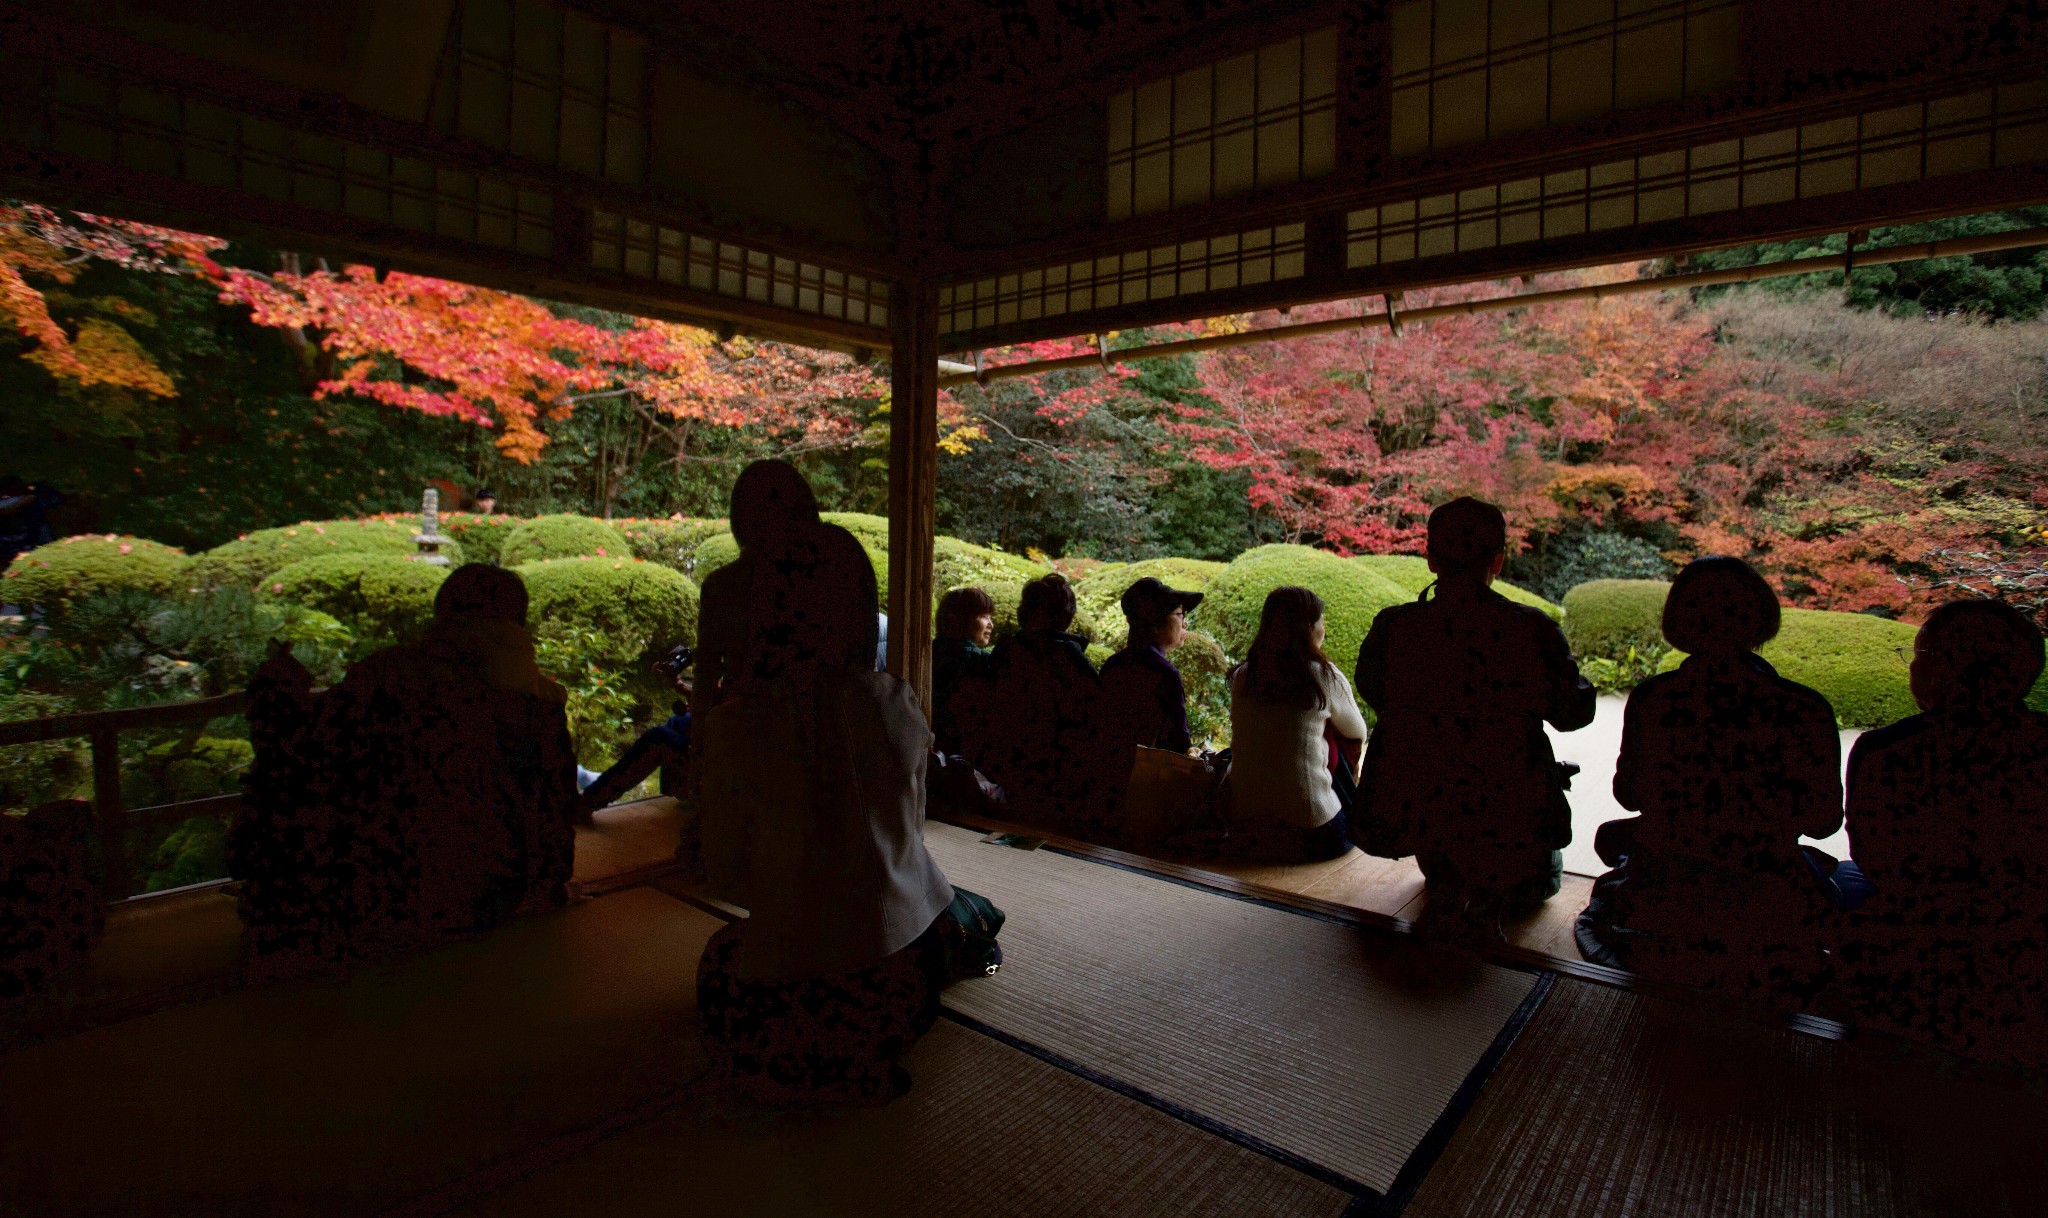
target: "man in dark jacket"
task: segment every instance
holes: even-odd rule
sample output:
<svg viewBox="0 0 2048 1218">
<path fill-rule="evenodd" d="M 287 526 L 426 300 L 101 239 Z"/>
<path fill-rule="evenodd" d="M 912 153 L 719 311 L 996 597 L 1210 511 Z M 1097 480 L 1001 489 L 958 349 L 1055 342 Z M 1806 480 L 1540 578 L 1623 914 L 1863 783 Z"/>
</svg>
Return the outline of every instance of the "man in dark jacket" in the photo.
<svg viewBox="0 0 2048 1218">
<path fill-rule="evenodd" d="M 1490 588 L 1505 559 L 1505 520 L 1497 507 L 1464 497 L 1435 509 L 1428 526 L 1429 564 L 1438 581 L 1415 602 L 1381 611 L 1361 648 L 1355 682 L 1361 697 L 1379 716 L 1367 750 L 1352 839 L 1368 852 L 1386 857 L 1416 856 L 1427 880 L 1428 918 L 1469 918 L 1479 927 L 1532 908 L 1560 890 L 1561 848 L 1571 840 L 1570 810 L 1543 723 L 1569 732 L 1593 719 L 1597 693 L 1581 676 L 1559 628 L 1539 610 L 1515 604 Z"/>
<path fill-rule="evenodd" d="M 1129 628 L 1126 646 L 1106 660 L 1101 673 L 1104 693 L 1103 735 L 1117 737 L 1120 742 L 1184 753 L 1192 746 L 1183 678 L 1167 654 L 1186 640 L 1186 614 L 1202 602 L 1202 593 L 1176 590 L 1149 576 L 1133 583 L 1120 600 Z M 1131 750 L 1124 749 L 1126 763 Z"/>
</svg>

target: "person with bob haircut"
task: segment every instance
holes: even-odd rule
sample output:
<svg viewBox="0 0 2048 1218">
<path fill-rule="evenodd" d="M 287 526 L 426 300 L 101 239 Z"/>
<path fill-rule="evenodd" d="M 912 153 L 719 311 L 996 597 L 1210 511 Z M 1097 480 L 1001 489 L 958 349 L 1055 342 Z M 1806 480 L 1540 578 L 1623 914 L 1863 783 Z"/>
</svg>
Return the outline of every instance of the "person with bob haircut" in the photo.
<svg viewBox="0 0 2048 1218">
<path fill-rule="evenodd" d="M 331 690 L 314 692 L 312 676 L 281 643 L 251 681 L 248 715 L 255 752 L 244 803 L 229 836 L 229 871 L 242 885 L 239 908 L 260 952 L 280 961 L 298 953 L 334 960 L 360 958 L 498 924 L 520 910 L 550 909 L 566 900 L 577 795 L 563 689 L 540 673 L 525 625 L 529 595 L 518 574 L 486 564 L 467 564 L 450 573 L 435 595 L 434 620 L 418 641 L 388 648 L 357 662 Z"/>
<path fill-rule="evenodd" d="M 1090 823 L 1098 798 L 1087 758 L 1100 688 L 1098 673 L 1086 656 L 1087 640 L 1069 631 L 1079 608 L 1072 584 L 1061 574 L 1051 573 L 1024 584 L 1020 594 L 1019 631 L 1001 640 L 994 649 L 989 682 L 964 688 L 954 700 L 963 751 L 978 769 L 1002 789 L 1009 818 L 1050 830 L 1080 830 Z"/>
<path fill-rule="evenodd" d="M 1846 817 L 1856 860 L 1877 891 L 1851 918 L 1841 953 L 1845 985 L 1864 1022 L 1980 1058 L 2031 1069 L 2048 1066 L 2048 774 L 2048 716 L 2029 709 L 2026 698 L 2044 671 L 2042 633 L 2024 614 L 2002 601 L 1972 598 L 1936 607 L 1918 633 L 1910 657 L 1910 686 L 1921 713 L 1861 736 L 1850 756 Z"/>
<path fill-rule="evenodd" d="M 1355 781 L 1367 728 L 1348 682 L 1321 650 L 1326 631 L 1323 600 L 1307 587 L 1274 588 L 1263 605 L 1259 630 L 1244 661 L 1230 675 L 1233 756 L 1228 778 L 1233 835 L 1243 834 L 1249 853 L 1278 860 L 1316 860 L 1342 856 L 1350 849 L 1336 775 L 1342 766 L 1347 791 Z"/>
<path fill-rule="evenodd" d="M 1351 839 L 1367 852 L 1384 857 L 1415 855 L 1427 881 L 1425 923 L 1442 932 L 1498 936 L 1500 920 L 1529 913 L 1560 889 L 1563 847 L 1571 841 L 1570 811 L 1544 722 L 1566 732 L 1585 726 L 1594 715 L 1596 692 L 1581 676 L 1559 628 L 1540 610 L 1511 602 L 1490 587 L 1505 562 L 1506 525 L 1498 507 L 1463 496 L 1434 509 L 1427 524 L 1428 563 L 1437 578 L 1415 601 L 1379 612 L 1360 650 L 1355 686 L 1379 719 L 1367 748 Z"/>
<path fill-rule="evenodd" d="M 1686 658 L 1675 671 L 1650 677 L 1629 697 L 1612 792 L 1621 805 L 1642 815 L 1602 825 L 1595 847 L 1614 870 L 1599 883 L 1585 926 L 1616 963 L 1645 974 L 1765 1001 L 1808 997 L 1824 962 L 1809 925 L 1817 889 L 1799 847 L 1800 835 L 1825 838 L 1841 827 L 1840 746 L 1833 710 L 1820 693 L 1779 676 L 1755 650 L 1776 635 L 1781 617 L 1777 594 L 1753 568 L 1737 558 L 1708 556 L 1690 562 L 1673 581 L 1662 614 L 1663 635 Z"/>
<path fill-rule="evenodd" d="M 952 589 L 941 598 L 935 614 L 932 666 L 932 726 L 939 751 L 947 757 L 963 752 L 952 702 L 963 686 L 989 681 L 993 671 L 994 601 L 984 589 L 970 586 Z"/>
</svg>

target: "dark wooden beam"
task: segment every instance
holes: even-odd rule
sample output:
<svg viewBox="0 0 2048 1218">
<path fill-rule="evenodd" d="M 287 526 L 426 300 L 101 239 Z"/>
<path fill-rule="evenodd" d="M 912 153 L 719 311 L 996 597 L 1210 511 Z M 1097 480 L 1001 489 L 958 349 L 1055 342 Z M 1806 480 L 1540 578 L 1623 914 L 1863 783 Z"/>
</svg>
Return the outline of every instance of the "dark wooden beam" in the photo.
<svg viewBox="0 0 2048 1218">
<path fill-rule="evenodd" d="M 930 706 L 937 455 L 937 294 L 934 285 L 914 282 L 897 286 L 891 298 L 892 379 L 888 513 L 890 531 L 888 669 L 916 689 L 929 717 Z"/>
</svg>

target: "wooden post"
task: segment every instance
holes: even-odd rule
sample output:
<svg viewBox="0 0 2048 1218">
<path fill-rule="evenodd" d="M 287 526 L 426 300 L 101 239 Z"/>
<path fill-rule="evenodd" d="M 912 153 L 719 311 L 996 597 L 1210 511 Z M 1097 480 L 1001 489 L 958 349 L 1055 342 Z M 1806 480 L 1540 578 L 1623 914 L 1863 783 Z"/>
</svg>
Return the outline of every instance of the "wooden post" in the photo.
<svg viewBox="0 0 2048 1218">
<path fill-rule="evenodd" d="M 897 285 L 891 294 L 892 376 L 888 512 L 890 527 L 888 670 L 910 683 L 930 714 L 937 445 L 937 293 L 931 285 L 913 282 Z"/>
<path fill-rule="evenodd" d="M 127 815 L 122 799 L 118 730 L 108 727 L 93 732 L 90 737 L 92 759 L 95 815 L 99 831 L 104 885 L 109 902 L 125 901 L 133 892 L 126 854 Z"/>
</svg>

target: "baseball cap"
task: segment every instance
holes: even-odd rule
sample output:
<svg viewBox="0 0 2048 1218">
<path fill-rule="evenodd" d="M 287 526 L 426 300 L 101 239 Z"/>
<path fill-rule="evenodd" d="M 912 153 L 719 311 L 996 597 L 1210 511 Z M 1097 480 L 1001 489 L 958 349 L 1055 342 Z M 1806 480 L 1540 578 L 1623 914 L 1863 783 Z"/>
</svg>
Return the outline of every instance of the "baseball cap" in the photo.
<svg viewBox="0 0 2048 1218">
<path fill-rule="evenodd" d="M 1202 593 L 1172 589 L 1157 578 L 1146 577 L 1134 582 L 1123 594 L 1119 604 L 1127 618 L 1142 621 L 1159 621 L 1170 615 L 1176 607 L 1191 611 L 1204 600 Z"/>
</svg>

